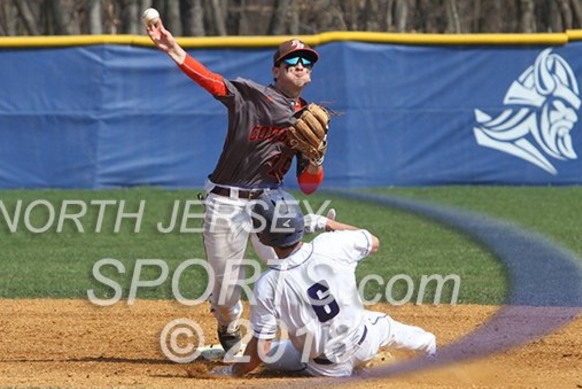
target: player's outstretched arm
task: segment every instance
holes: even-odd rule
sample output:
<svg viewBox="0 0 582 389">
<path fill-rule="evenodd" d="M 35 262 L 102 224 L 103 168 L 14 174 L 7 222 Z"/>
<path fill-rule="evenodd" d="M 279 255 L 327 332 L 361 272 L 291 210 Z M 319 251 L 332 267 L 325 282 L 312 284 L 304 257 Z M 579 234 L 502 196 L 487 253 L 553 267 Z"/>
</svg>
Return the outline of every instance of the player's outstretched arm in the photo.
<svg viewBox="0 0 582 389">
<path fill-rule="evenodd" d="M 257 368 L 262 362 L 259 355 L 258 347 L 263 347 L 263 355 L 267 355 L 271 348 L 272 340 L 267 340 L 259 341 L 259 338 L 253 337 L 246 347 L 243 358 L 248 357 L 250 361 L 246 362 L 238 362 L 232 365 L 214 368 L 211 372 L 212 375 L 219 377 L 231 378 L 244 376 Z"/>
<path fill-rule="evenodd" d="M 164 27 L 161 19 L 156 23 L 149 24 L 146 28 L 148 35 L 155 45 L 159 49 L 167 54 L 179 65 L 183 63 L 187 55 L 185 51 L 176 41 L 172 34 Z"/>
<path fill-rule="evenodd" d="M 354 230 L 360 230 L 362 229 L 351 225 L 339 222 L 328 218 L 326 223 L 325 230 L 331 232 L 331 231 Z M 373 253 L 377 252 L 380 244 L 379 239 L 375 235 L 371 234 L 372 240 L 372 247 L 370 252 Z"/>
<path fill-rule="evenodd" d="M 352 230 L 351 231 L 361 230 L 361 228 L 347 224 L 335 221 L 336 213 L 335 209 L 331 208 L 328 212 L 326 216 L 315 214 L 308 214 L 304 215 L 304 230 L 305 234 L 309 234 L 324 231 L 330 232 L 337 231 Z M 379 239 L 370 233 L 372 240 L 372 247 L 371 252 L 373 253 L 377 251 L 379 247 Z"/>
<path fill-rule="evenodd" d="M 226 96 L 228 92 L 222 76 L 212 72 L 199 62 L 186 53 L 186 51 L 178 44 L 176 40 L 170 32 L 164 28 L 161 18 L 156 24 L 149 24 L 146 29 L 149 36 L 156 46 L 156 47 L 170 56 L 183 72 L 194 81 L 214 96 Z"/>
</svg>

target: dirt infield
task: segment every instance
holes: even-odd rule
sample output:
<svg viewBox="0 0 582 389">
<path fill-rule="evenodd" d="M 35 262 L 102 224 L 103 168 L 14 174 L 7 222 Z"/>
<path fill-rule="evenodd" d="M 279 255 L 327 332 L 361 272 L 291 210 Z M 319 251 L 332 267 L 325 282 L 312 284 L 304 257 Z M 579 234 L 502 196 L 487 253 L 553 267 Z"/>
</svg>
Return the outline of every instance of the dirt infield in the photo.
<svg viewBox="0 0 582 389">
<path fill-rule="evenodd" d="M 204 379 L 199 376 L 214 364 L 199 362 L 183 365 L 168 361 L 160 351 L 159 336 L 165 325 L 175 319 L 185 317 L 196 321 L 204 331 L 207 343 L 216 342 L 214 323 L 206 305 L 188 308 L 169 301 L 139 301 L 133 306 L 119 304 L 112 307 L 97 307 L 83 300 L 0 300 L 0 387 L 103 388 L 137 387 L 142 388 L 178 389 L 256 387 L 306 387 L 314 385 L 316 379 L 319 386 L 360 388 L 582 388 L 582 319 L 578 319 L 555 333 L 522 348 L 501 353 L 490 358 L 407 375 L 372 381 L 329 382 L 325 379 L 292 377 L 268 372 L 261 372 L 248 379 Z M 423 327 L 435 333 L 442 346 L 472 331 L 496 311 L 497 307 L 460 305 L 462 306 L 410 306 L 398 307 L 376 306 L 371 309 L 388 312 L 398 320 Z"/>
</svg>

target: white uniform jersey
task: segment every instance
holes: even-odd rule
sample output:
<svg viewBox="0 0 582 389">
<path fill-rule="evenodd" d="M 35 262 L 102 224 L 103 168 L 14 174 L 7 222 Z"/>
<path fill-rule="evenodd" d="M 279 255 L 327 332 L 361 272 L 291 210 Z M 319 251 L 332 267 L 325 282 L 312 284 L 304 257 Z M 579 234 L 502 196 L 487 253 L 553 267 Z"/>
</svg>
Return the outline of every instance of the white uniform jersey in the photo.
<svg viewBox="0 0 582 389">
<path fill-rule="evenodd" d="M 254 294 L 255 303 L 252 307 L 250 317 L 254 336 L 260 339 L 271 339 L 276 337 L 278 330 L 287 330 L 289 338 L 297 350 L 301 352 L 303 361 L 318 358 L 325 358 L 334 362 L 341 361 L 351 357 L 359 342 L 365 337 L 366 328 L 364 324 L 364 307 L 359 295 L 356 282 L 355 271 L 358 261 L 370 254 L 372 247 L 372 236 L 366 229 L 355 231 L 339 231 L 320 234 L 310 243 L 305 243 L 294 253 L 288 257 L 270 265 L 270 269 L 262 275 L 255 285 Z"/>
</svg>

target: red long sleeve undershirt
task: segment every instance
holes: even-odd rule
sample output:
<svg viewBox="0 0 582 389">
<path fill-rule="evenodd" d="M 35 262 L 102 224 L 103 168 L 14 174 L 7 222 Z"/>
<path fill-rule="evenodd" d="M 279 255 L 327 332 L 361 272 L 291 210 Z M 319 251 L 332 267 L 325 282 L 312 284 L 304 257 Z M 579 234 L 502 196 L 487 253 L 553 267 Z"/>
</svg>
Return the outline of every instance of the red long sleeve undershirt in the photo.
<svg viewBox="0 0 582 389">
<path fill-rule="evenodd" d="M 297 178 L 301 191 L 307 195 L 311 194 L 316 191 L 319 186 L 323 180 L 323 168 L 321 168 L 317 174 L 310 174 L 305 168 L 303 171 Z"/>
<path fill-rule="evenodd" d="M 199 62 L 189 55 L 187 55 L 184 62 L 178 66 L 186 75 L 207 91 L 214 96 L 226 96 L 228 91 L 222 75 L 212 72 Z M 309 173 L 305 167 L 297 178 L 301 191 L 306 194 L 310 194 L 316 191 L 323 180 L 323 168 L 319 169 L 318 173 L 314 174 Z M 302 106 L 297 106 L 296 110 L 302 109 Z"/>
<path fill-rule="evenodd" d="M 226 96 L 228 92 L 222 76 L 212 72 L 199 62 L 189 55 L 187 55 L 183 63 L 179 67 L 186 75 L 214 96 Z"/>
</svg>

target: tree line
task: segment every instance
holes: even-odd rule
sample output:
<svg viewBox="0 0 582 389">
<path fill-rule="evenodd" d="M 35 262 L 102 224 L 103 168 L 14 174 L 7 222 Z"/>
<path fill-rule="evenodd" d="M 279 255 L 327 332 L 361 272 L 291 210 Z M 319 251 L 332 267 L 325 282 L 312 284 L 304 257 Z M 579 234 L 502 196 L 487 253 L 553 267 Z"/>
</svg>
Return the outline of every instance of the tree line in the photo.
<svg viewBox="0 0 582 389">
<path fill-rule="evenodd" d="M 438 33 L 515 33 L 560 32 L 570 29 L 582 29 L 582 0 L 0 0 L 0 36 L 72 35 L 91 34 L 145 34 L 140 18 L 143 9 L 154 7 L 160 11 L 165 25 L 177 36 L 275 35 L 314 34 L 327 31 L 352 31 Z"/>
</svg>

